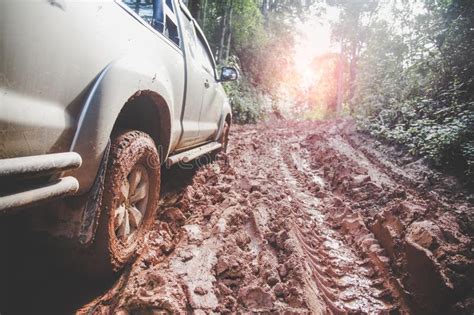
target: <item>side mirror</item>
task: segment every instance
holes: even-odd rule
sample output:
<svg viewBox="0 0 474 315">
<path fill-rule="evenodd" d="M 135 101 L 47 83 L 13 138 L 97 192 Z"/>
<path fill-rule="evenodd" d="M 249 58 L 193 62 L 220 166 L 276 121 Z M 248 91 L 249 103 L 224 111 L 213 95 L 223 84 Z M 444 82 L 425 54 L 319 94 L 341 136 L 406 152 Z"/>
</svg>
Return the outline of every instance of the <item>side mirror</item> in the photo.
<svg viewBox="0 0 474 315">
<path fill-rule="evenodd" d="M 219 82 L 224 82 L 235 81 L 239 78 L 239 74 L 237 69 L 233 67 L 224 67 L 221 69 L 221 73 L 220 77 Z"/>
</svg>

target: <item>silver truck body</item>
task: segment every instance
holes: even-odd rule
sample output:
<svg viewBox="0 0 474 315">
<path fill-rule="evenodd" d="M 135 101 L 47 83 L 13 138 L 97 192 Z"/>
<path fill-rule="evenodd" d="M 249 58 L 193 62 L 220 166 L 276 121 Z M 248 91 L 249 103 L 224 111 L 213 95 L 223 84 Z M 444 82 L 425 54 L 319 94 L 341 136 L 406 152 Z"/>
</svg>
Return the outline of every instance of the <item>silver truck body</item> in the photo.
<svg viewBox="0 0 474 315">
<path fill-rule="evenodd" d="M 209 47 L 201 31 L 183 4 L 176 0 L 165 2 L 165 16 L 177 29 L 178 38 L 171 39 L 151 26 L 128 5 L 117 0 L 89 1 L 69 1 L 63 0 L 27 1 L 7 0 L 0 2 L 0 176 L 23 176 L 33 174 L 35 169 L 46 174 L 52 170 L 56 178 L 69 177 L 78 180 L 74 195 L 81 195 L 90 192 L 96 179 L 113 130 L 117 127 L 138 129 L 148 133 L 160 149 L 162 163 L 171 155 L 211 143 L 220 137 L 225 119 L 230 122 L 231 110 L 217 74 Z M 8 164 L 14 159 L 68 152 L 76 152 L 83 164 L 78 168 L 67 167 L 60 169 L 53 166 L 43 167 L 30 160 L 30 169 L 12 171 Z M 196 41 L 200 41 L 201 55 L 197 56 Z M 209 60 L 203 60 L 203 46 Z M 78 160 L 69 155 L 77 167 Z M 8 195 L 5 191 L 0 191 L 0 197 Z M 213 65 L 210 70 L 206 63 Z"/>
</svg>

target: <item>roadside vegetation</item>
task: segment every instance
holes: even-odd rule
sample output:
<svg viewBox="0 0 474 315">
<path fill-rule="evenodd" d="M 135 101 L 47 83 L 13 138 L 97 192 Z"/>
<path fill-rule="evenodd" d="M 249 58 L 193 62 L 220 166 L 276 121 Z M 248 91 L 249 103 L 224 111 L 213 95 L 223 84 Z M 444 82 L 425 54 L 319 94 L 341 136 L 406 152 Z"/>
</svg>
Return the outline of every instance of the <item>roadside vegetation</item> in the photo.
<svg viewBox="0 0 474 315">
<path fill-rule="evenodd" d="M 283 101 L 288 93 L 289 85 L 297 83 L 290 79 L 296 77 L 293 65 L 293 50 L 296 33 L 293 26 L 298 17 L 304 16 L 316 0 L 299 1 L 277 0 L 188 0 L 188 7 L 205 32 L 215 56 L 218 65 L 233 65 L 238 67 L 243 75 L 239 83 L 235 84 L 227 84 L 225 88 L 229 94 L 234 112 L 234 121 L 238 123 L 255 123 L 279 103 Z"/>
<path fill-rule="evenodd" d="M 469 177 L 474 174 L 474 60 L 471 55 L 474 50 L 474 2 L 467 0 L 368 0 L 358 1 L 336 0 L 289 1 L 281 0 L 188 0 L 188 6 L 207 34 L 219 65 L 231 64 L 237 66 L 242 74 L 241 82 L 225 85 L 232 103 L 235 123 L 254 123 L 269 114 L 285 114 L 307 119 L 324 119 L 351 115 L 357 119 L 361 130 L 381 139 L 405 146 L 412 154 L 426 157 L 435 165 L 455 170 Z M 299 33 L 297 25 L 310 19 L 323 20 L 336 9 L 338 15 L 331 20 L 331 49 L 325 53 L 314 56 L 309 65 L 316 74 L 310 84 L 303 82 L 302 74 L 296 70 L 294 56 Z"/>
<path fill-rule="evenodd" d="M 360 127 L 374 136 L 404 145 L 412 154 L 425 156 L 436 165 L 462 171 L 469 176 L 474 175 L 474 61 L 472 53 L 474 49 L 474 2 L 462 0 L 443 1 L 425 0 L 424 1 L 400 3 L 391 10 L 392 20 L 374 19 L 364 26 L 360 24 L 358 31 L 365 40 L 357 43 L 351 43 L 351 39 L 346 36 L 339 37 L 350 45 L 358 45 L 359 54 L 349 57 L 354 64 L 353 77 L 349 76 L 349 91 L 346 97 L 351 109 L 360 122 Z M 352 21 L 342 19 L 341 26 Z"/>
</svg>

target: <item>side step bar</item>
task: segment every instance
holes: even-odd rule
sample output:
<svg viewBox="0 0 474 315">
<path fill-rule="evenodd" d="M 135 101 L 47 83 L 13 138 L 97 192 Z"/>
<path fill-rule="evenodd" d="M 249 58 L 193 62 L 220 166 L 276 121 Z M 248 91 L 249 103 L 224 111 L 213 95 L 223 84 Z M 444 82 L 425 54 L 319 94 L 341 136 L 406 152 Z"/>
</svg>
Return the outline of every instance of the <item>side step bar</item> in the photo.
<svg viewBox="0 0 474 315">
<path fill-rule="evenodd" d="M 74 152 L 59 153 L 6 159 L 0 159 L 0 188 L 8 187 L 12 182 L 20 189 L 7 192 L 7 193 L 0 191 L 0 215 L 8 211 L 35 205 L 39 203 L 57 198 L 75 194 L 79 188 L 79 184 L 76 178 L 72 177 L 66 177 L 47 181 L 47 178 L 39 182 L 42 177 L 60 173 L 64 171 L 80 167 L 82 163 L 82 159 L 80 155 Z"/>
<path fill-rule="evenodd" d="M 0 214 L 2 214 L 8 210 L 18 209 L 33 205 L 59 197 L 63 197 L 75 194 L 79 188 L 79 184 L 76 178 L 72 177 L 65 177 L 59 179 L 57 182 L 49 183 L 49 185 L 26 191 L 2 197 L 0 197 Z"/>
<path fill-rule="evenodd" d="M 218 142 L 211 142 L 211 143 L 198 147 L 194 149 L 177 154 L 169 157 L 166 161 L 166 166 L 169 167 L 180 162 L 188 163 L 189 162 L 208 153 L 215 151 L 221 148 L 222 144 Z"/>
</svg>

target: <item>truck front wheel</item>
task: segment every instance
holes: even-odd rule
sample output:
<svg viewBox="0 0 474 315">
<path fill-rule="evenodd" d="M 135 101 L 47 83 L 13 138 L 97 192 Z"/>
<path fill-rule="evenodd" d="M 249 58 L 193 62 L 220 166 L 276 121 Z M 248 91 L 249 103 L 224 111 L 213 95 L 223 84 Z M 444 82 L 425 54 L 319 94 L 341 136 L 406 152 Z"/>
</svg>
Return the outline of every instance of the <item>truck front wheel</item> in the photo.
<svg viewBox="0 0 474 315">
<path fill-rule="evenodd" d="M 218 141 L 220 142 L 222 146 L 219 152 L 223 152 L 226 153 L 228 145 L 230 128 L 230 123 L 226 120 L 223 127 L 222 133 Z"/>
<path fill-rule="evenodd" d="M 224 124 L 222 138 L 221 136 L 222 151 L 226 153 L 228 145 L 230 128 L 230 123 L 226 120 Z"/>
<path fill-rule="evenodd" d="M 146 233 L 152 228 L 158 204 L 160 189 L 160 158 L 154 142 L 147 134 L 140 131 L 124 131 L 113 138 L 104 185 L 104 194 L 101 207 L 102 211 L 100 217 L 93 249 L 100 261 L 96 266 L 101 274 L 118 271 L 134 258 L 138 251 Z"/>
</svg>

